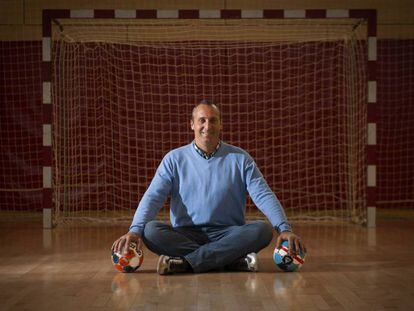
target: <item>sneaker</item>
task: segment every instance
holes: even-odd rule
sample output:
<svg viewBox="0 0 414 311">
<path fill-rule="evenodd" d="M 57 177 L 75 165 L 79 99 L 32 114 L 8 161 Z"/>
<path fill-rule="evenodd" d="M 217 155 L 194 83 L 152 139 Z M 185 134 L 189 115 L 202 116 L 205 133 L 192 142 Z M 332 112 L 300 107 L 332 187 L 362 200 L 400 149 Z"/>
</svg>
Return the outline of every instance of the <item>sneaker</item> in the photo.
<svg viewBox="0 0 414 311">
<path fill-rule="evenodd" d="M 226 266 L 227 270 L 238 271 L 244 271 L 257 272 L 258 270 L 258 263 L 257 254 L 253 252 L 237 260 L 231 264 Z"/>
<path fill-rule="evenodd" d="M 257 272 L 259 270 L 258 267 L 258 263 L 257 254 L 253 252 L 246 255 L 245 259 L 247 262 L 248 270 L 253 272 Z"/>
<path fill-rule="evenodd" d="M 185 259 L 178 257 L 172 257 L 164 255 L 160 255 L 157 266 L 157 273 L 161 275 L 164 275 L 176 273 L 180 273 L 191 272 L 192 270 L 190 265 Z"/>
</svg>

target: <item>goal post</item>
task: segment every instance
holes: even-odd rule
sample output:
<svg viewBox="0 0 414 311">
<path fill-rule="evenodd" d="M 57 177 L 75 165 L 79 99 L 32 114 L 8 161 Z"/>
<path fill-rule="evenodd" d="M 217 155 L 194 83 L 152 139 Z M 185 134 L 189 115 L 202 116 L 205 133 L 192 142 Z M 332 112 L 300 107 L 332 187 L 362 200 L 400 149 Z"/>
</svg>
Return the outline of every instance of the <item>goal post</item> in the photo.
<svg viewBox="0 0 414 311">
<path fill-rule="evenodd" d="M 211 99 L 218 103 L 223 117 L 223 140 L 243 148 L 253 156 L 270 186 L 281 201 L 290 219 L 307 220 L 332 220 L 343 219 L 370 226 L 375 225 L 376 157 L 376 17 L 376 10 L 43 10 L 43 178 L 44 228 L 55 224 L 79 220 L 99 222 L 130 220 L 138 202 L 152 178 L 158 164 L 167 151 L 192 141 L 189 120 L 192 107 L 202 99 Z M 248 213 L 255 214 L 256 208 L 249 202 Z"/>
</svg>

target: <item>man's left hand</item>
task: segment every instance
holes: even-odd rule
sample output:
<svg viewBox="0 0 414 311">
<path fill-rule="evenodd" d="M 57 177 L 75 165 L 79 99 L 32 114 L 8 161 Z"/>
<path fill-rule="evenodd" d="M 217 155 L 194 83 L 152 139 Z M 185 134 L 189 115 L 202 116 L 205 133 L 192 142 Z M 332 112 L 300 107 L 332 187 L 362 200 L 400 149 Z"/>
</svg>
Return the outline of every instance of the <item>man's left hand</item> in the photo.
<svg viewBox="0 0 414 311">
<path fill-rule="evenodd" d="M 306 247 L 304 243 L 302 242 L 301 238 L 292 232 L 288 231 L 285 231 L 280 233 L 277 239 L 277 246 L 275 247 L 279 248 L 281 245 L 283 240 L 287 240 L 289 245 L 289 254 L 291 255 L 295 255 L 300 253 L 300 251 L 306 253 Z"/>
</svg>

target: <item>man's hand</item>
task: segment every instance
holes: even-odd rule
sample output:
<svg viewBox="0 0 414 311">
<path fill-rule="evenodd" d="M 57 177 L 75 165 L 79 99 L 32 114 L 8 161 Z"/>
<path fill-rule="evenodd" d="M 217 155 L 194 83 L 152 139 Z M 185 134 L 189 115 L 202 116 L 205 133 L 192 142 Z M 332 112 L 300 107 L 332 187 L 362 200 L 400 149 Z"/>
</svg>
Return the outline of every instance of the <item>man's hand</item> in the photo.
<svg viewBox="0 0 414 311">
<path fill-rule="evenodd" d="M 277 246 L 275 247 L 279 248 L 281 245 L 283 240 L 287 240 L 289 245 L 289 254 L 291 255 L 295 255 L 300 253 L 300 250 L 305 253 L 306 253 L 306 248 L 305 244 L 301 241 L 300 237 L 289 231 L 285 231 L 280 233 L 277 239 Z"/>
<path fill-rule="evenodd" d="M 134 242 L 137 244 L 137 250 L 141 249 L 141 245 L 142 243 L 139 235 L 131 232 L 128 232 L 128 233 L 122 236 L 113 243 L 112 247 L 112 251 L 118 253 L 122 253 L 124 254 L 128 252 L 129 243 Z"/>
</svg>

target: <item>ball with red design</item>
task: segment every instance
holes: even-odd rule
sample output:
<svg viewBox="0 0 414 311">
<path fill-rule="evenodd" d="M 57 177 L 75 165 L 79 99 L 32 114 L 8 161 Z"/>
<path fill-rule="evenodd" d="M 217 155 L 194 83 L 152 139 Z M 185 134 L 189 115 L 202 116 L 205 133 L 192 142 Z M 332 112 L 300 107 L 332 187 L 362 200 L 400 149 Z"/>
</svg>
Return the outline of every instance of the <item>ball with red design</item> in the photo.
<svg viewBox="0 0 414 311">
<path fill-rule="evenodd" d="M 305 257 L 305 253 L 302 251 L 298 252 L 300 253 L 295 255 L 290 255 L 289 252 L 289 245 L 287 240 L 283 240 L 281 247 L 276 247 L 274 251 L 273 258 L 274 261 L 279 268 L 284 271 L 291 272 L 295 271 L 299 269 L 300 269 L 304 262 Z"/>
<path fill-rule="evenodd" d="M 126 254 L 122 253 L 112 252 L 111 259 L 114 266 L 118 271 L 127 273 L 134 272 L 140 267 L 143 261 L 144 257 L 143 251 L 137 249 L 136 243 L 130 243 L 128 251 Z"/>
</svg>

